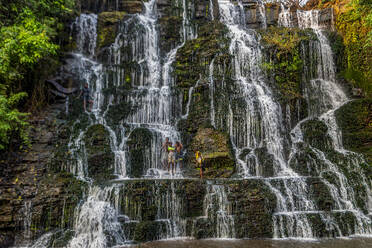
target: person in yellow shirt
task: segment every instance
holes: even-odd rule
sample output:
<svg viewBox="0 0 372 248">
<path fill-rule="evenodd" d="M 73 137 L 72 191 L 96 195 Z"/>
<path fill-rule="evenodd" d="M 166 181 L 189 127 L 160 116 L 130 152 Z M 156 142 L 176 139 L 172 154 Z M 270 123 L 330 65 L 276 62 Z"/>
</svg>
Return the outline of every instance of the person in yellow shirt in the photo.
<svg viewBox="0 0 372 248">
<path fill-rule="evenodd" d="M 197 163 L 200 168 L 200 178 L 203 178 L 203 172 L 205 169 L 204 159 L 200 151 L 196 151 L 195 154 L 196 159 Z"/>
</svg>

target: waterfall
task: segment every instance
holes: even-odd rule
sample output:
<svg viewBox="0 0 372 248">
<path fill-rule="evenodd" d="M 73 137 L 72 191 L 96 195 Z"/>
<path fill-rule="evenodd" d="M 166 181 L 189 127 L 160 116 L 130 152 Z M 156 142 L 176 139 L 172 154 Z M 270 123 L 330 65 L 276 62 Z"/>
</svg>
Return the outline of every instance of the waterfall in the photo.
<svg viewBox="0 0 372 248">
<path fill-rule="evenodd" d="M 137 128 L 147 128 L 153 135 L 149 151 L 144 151 L 145 162 L 144 175 L 148 177 L 157 177 L 170 176 L 162 171 L 159 155 L 162 142 L 167 136 L 172 141 L 180 140 L 180 136 L 175 126 L 177 118 L 181 118 L 178 104 L 173 96 L 174 81 L 171 66 L 175 59 L 177 50 L 183 46 L 187 40 L 195 37 L 189 22 L 187 1 L 183 0 L 182 4 L 183 12 L 183 20 L 181 33 L 182 41 L 162 58 L 160 51 L 157 5 L 156 0 L 152 0 L 144 3 L 144 13 L 132 15 L 129 19 L 120 22 L 118 35 L 109 49 L 109 64 L 105 65 L 94 61 L 97 35 L 97 15 L 82 15 L 76 20 L 78 48 L 74 54 L 74 58 L 68 69 L 75 72 L 78 78 L 84 82 L 89 82 L 94 98 L 92 113 L 88 115 L 89 121 L 89 126 L 70 138 L 69 149 L 75 162 L 71 164 L 69 170 L 81 179 L 90 182 L 89 190 L 85 202 L 77 209 L 74 224 L 75 234 L 68 247 L 105 247 L 124 244 L 129 241 L 125 231 L 119 221 L 121 213 L 125 214 L 124 210 L 120 208 L 118 195 L 120 191 L 112 186 L 97 187 L 87 173 L 87 160 L 84 141 L 85 133 L 91 125 L 102 124 L 110 135 L 110 145 L 115 157 L 114 170 L 119 179 L 127 179 L 128 164 L 127 141 L 133 131 Z M 131 78 L 130 83 L 132 88 L 124 101 L 136 104 L 135 110 L 117 126 L 108 123 L 107 113 L 111 106 L 119 103 L 124 99 L 118 99 L 113 95 L 106 96 L 103 91 L 112 84 L 116 87 L 123 85 L 123 75 L 128 72 L 120 66 L 129 59 L 137 63 L 139 69 L 134 73 L 130 71 Z M 170 238 L 185 236 L 185 222 L 180 219 L 181 212 L 179 199 L 175 193 L 174 182 L 167 196 L 161 192 L 157 193 L 159 199 L 156 220 L 160 223 L 166 223 L 166 230 L 160 238 Z M 114 82 L 108 81 L 106 75 L 108 70 L 114 70 Z M 122 47 L 129 47 L 129 54 L 124 52 Z M 75 124 L 77 128 L 81 125 L 78 119 Z M 84 51 L 84 47 L 89 47 L 89 52 Z M 177 176 L 182 177 L 180 170 Z M 113 203 L 112 198 L 116 199 Z"/>
<path fill-rule="evenodd" d="M 73 30 L 75 29 L 78 34 L 76 38 L 77 46 L 77 50 L 79 53 L 83 53 L 90 57 L 94 56 L 96 47 L 97 22 L 98 19 L 96 14 L 81 14 L 72 25 L 71 29 Z"/>
<path fill-rule="evenodd" d="M 309 106 L 309 118 L 317 118 L 322 121 L 327 127 L 327 133 L 332 143 L 332 147 L 343 156 L 343 159 L 349 162 L 348 170 L 357 170 L 363 186 L 366 190 L 368 199 L 371 199 L 371 191 L 364 174 L 360 171 L 360 164 L 363 162 L 359 155 L 351 153 L 343 148 L 342 143 L 341 133 L 337 125 L 334 113 L 340 107 L 348 101 L 346 96 L 339 84 L 337 84 L 333 54 L 328 40 L 322 31 L 323 27 L 319 24 L 319 11 L 297 11 L 300 28 L 312 28 L 318 39 L 315 44 L 311 44 L 311 48 L 310 52 L 315 52 L 317 60 L 317 73 L 316 78 L 310 80 L 306 85 L 304 94 Z M 321 180 L 328 189 L 331 196 L 336 204 L 336 208 L 332 211 L 346 213 L 350 212 L 355 218 L 356 222 L 352 232 L 359 234 L 368 234 L 371 230 L 371 221 L 369 217 L 364 215 L 362 211 L 355 205 L 356 201 L 355 194 L 350 184 L 348 179 L 336 164 L 328 159 L 326 154 L 322 151 L 314 147 L 310 147 L 312 151 L 323 165 L 318 165 L 316 161 L 315 169 Z M 299 127 L 304 122 L 300 122 L 292 131 L 292 142 L 294 145 L 290 158 L 293 154 L 298 152 L 297 144 L 303 142 L 303 136 Z M 338 236 L 342 236 L 338 222 L 331 215 L 317 211 L 322 220 L 327 224 L 331 223 L 332 228 L 336 230 Z M 336 184 L 325 177 L 327 172 L 332 172 L 336 180 Z"/>
<path fill-rule="evenodd" d="M 203 204 L 206 218 L 212 218 L 211 221 L 215 222 L 216 230 L 216 238 L 235 238 L 235 228 L 234 219 L 232 215 L 232 210 L 231 203 L 227 199 L 227 194 L 223 185 L 207 185 L 207 192 Z"/>
<path fill-rule="evenodd" d="M 270 153 L 274 156 L 275 169 L 277 174 L 291 174 L 290 169 L 286 166 L 283 147 L 282 125 L 281 127 L 282 118 L 280 105 L 275 101 L 271 92 L 264 82 L 265 78 L 260 66 L 262 62 L 262 54 L 257 35 L 254 30 L 248 30 L 244 29 L 244 10 L 241 3 L 237 6 L 227 1 L 220 0 L 219 3 L 221 14 L 221 20 L 229 29 L 231 38 L 230 53 L 234 57 L 233 63 L 235 79 L 235 83 L 239 93 L 235 97 L 244 101 L 244 106 L 235 106 L 229 105 L 231 112 L 228 122 L 229 130 L 232 141 L 238 155 L 246 148 L 252 150 L 261 147 L 266 147 Z M 244 174 L 248 177 L 249 171 L 244 167 Z"/>
<path fill-rule="evenodd" d="M 215 90 L 213 74 L 214 72 L 214 59 L 213 59 L 210 64 L 209 67 L 209 82 L 211 105 L 211 125 L 214 127 L 216 127 L 215 120 L 215 107 L 214 100 Z"/>
<path fill-rule="evenodd" d="M 263 1 L 259 1 L 258 9 L 261 17 L 261 20 L 262 24 L 261 24 L 263 29 L 266 29 L 267 27 L 266 12 L 266 8 Z"/>
<path fill-rule="evenodd" d="M 75 222 L 75 236 L 70 242 L 68 247 L 74 248 L 79 247 L 92 247 L 103 248 L 115 245 L 124 244 L 125 240 L 125 237 L 117 217 L 118 215 L 116 209 L 111 206 L 109 202 L 113 188 L 109 187 L 102 189 L 97 186 L 94 186 L 89 189 L 88 199 L 83 204 L 80 208 L 78 216 Z"/>
<path fill-rule="evenodd" d="M 294 27 L 294 26 L 291 13 L 289 7 L 286 7 L 284 3 L 282 3 L 280 4 L 281 8 L 281 12 L 279 13 L 278 24 L 279 26 L 286 27 Z"/>
<path fill-rule="evenodd" d="M 213 22 L 215 20 L 214 13 L 214 7 L 213 0 L 210 0 L 209 5 L 209 7 L 211 19 Z"/>
</svg>

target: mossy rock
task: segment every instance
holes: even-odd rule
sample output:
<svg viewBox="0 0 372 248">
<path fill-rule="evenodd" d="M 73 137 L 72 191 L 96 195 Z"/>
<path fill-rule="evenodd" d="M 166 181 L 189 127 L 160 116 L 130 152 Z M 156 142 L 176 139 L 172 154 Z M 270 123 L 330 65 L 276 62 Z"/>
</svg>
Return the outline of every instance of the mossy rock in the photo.
<svg viewBox="0 0 372 248">
<path fill-rule="evenodd" d="M 205 176 L 206 178 L 231 177 L 235 170 L 235 162 L 231 151 L 231 147 L 228 135 L 215 130 L 211 128 L 200 128 L 195 136 L 192 141 L 191 146 L 191 151 L 200 151 L 204 158 L 206 167 Z M 193 160 L 195 170 L 197 165 L 195 159 L 191 159 Z"/>
<path fill-rule="evenodd" d="M 351 150 L 355 152 L 361 153 L 365 155 L 368 162 L 370 166 L 372 163 L 372 98 L 362 99 L 352 101 L 344 105 L 338 109 L 335 113 L 337 120 L 337 122 L 342 132 L 343 145 L 346 149 Z M 372 170 L 370 169 L 370 175 L 372 178 Z"/>
<path fill-rule="evenodd" d="M 328 151 L 333 149 L 333 145 L 331 139 L 328 134 L 328 129 L 327 125 L 323 122 L 319 120 L 313 119 L 314 120 L 309 120 L 301 124 L 301 128 L 303 132 L 304 140 L 307 143 L 313 147 L 323 151 Z"/>
<path fill-rule="evenodd" d="M 114 168 L 114 154 L 111 149 L 110 144 L 109 132 L 105 128 L 102 124 L 90 126 L 85 134 L 84 139 L 86 150 L 88 165 L 88 176 L 98 182 L 105 181 L 113 178 Z"/>
<path fill-rule="evenodd" d="M 127 143 L 129 151 L 129 157 L 130 167 L 128 171 L 129 176 L 138 178 L 142 176 L 145 172 L 146 154 L 150 154 L 153 135 L 148 129 L 144 128 L 138 128 L 131 132 Z"/>
<path fill-rule="evenodd" d="M 127 12 L 123 12 L 115 11 L 113 12 L 104 12 L 100 13 L 98 17 L 98 21 L 97 48 L 98 50 L 111 44 L 114 43 L 116 35 L 117 28 L 117 24 L 123 19 Z"/>
<path fill-rule="evenodd" d="M 165 222 L 155 221 L 144 221 L 139 223 L 138 223 L 135 229 L 134 240 L 137 242 L 143 242 L 156 240 L 160 239 L 163 233 L 166 233 L 166 224 Z"/>
</svg>

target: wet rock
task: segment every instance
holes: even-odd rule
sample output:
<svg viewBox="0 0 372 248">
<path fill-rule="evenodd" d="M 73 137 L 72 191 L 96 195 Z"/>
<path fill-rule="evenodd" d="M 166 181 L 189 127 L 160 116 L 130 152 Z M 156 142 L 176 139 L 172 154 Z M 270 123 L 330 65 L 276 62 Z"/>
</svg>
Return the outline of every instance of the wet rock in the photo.
<svg viewBox="0 0 372 248">
<path fill-rule="evenodd" d="M 361 152 L 366 154 L 369 159 L 372 158 L 372 154 L 370 151 L 370 145 L 372 141 L 372 125 L 370 120 L 372 115 L 372 99 L 361 99 L 359 100 L 355 100 L 344 105 L 336 111 L 337 122 L 341 129 L 342 133 L 343 143 L 346 149 L 349 149 L 357 152 Z"/>
<path fill-rule="evenodd" d="M 103 12 L 98 15 L 97 39 L 97 49 L 98 51 L 104 47 L 106 47 L 113 43 L 114 43 L 117 32 L 117 27 L 119 22 L 123 19 L 127 12 L 123 12 L 115 11 L 113 12 Z"/>
<path fill-rule="evenodd" d="M 333 149 L 333 146 L 332 141 L 327 132 L 328 132 L 328 128 L 324 122 L 317 120 L 309 120 L 301 124 L 301 128 L 303 132 L 304 137 L 304 141 L 313 147 L 323 151 L 327 151 Z"/>
<path fill-rule="evenodd" d="M 207 178 L 230 177 L 235 172 L 234 159 L 231 153 L 229 139 L 228 135 L 222 133 L 211 128 L 200 128 L 195 136 L 192 141 L 191 146 L 191 151 L 200 151 L 204 157 L 206 168 L 205 175 Z M 194 166 L 197 167 L 196 162 L 193 158 Z"/>
<path fill-rule="evenodd" d="M 136 178 L 140 177 L 145 173 L 145 169 L 148 162 L 151 157 L 151 142 L 153 138 L 152 133 L 148 129 L 142 128 L 138 128 L 133 131 L 130 135 L 127 142 L 129 150 L 129 157 L 130 167 L 128 173 L 129 177 L 136 177 Z"/>
<path fill-rule="evenodd" d="M 86 149 L 88 166 L 88 175 L 96 181 L 99 182 L 108 180 L 113 178 L 114 168 L 113 169 L 114 159 L 114 155 L 112 151 L 111 151 L 109 134 L 103 125 L 94 125 L 89 128 L 85 134 L 84 140 Z"/>
<path fill-rule="evenodd" d="M 143 5 L 141 0 L 102 0 L 104 1 L 96 0 L 85 0 L 83 1 L 78 1 L 78 4 L 77 4 L 80 8 L 81 12 L 86 12 L 99 13 L 103 12 L 120 11 L 124 11 L 131 14 L 139 13 L 143 11 Z"/>
<path fill-rule="evenodd" d="M 81 198 L 85 185 L 77 180 L 69 173 L 59 171 L 61 165 L 60 160 L 55 160 L 54 154 L 58 148 L 58 143 L 64 139 L 57 139 L 58 135 L 58 122 L 56 119 L 60 111 L 58 106 L 52 105 L 34 117 L 33 125 L 35 130 L 30 132 L 30 138 L 32 141 L 32 145 L 25 153 L 10 154 L 5 154 L 8 159 L 1 159 L 0 166 L 0 247 L 7 247 L 12 246 L 14 241 L 17 240 L 16 246 L 23 246 L 23 240 L 34 239 L 46 232 L 60 228 L 72 228 L 73 224 L 73 218 L 75 209 Z M 26 226 L 24 220 L 29 220 L 29 225 Z M 66 153 L 60 155 L 66 159 Z"/>
</svg>

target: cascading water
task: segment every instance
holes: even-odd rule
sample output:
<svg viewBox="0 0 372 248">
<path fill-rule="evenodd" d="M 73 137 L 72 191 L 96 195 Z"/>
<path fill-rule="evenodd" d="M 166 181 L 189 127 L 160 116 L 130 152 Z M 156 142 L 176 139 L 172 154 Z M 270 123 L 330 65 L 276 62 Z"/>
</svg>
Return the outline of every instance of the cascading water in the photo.
<svg viewBox="0 0 372 248">
<path fill-rule="evenodd" d="M 144 174 L 160 177 L 164 174 L 159 156 L 162 143 L 167 136 L 172 141 L 181 140 L 175 127 L 178 108 L 172 93 L 173 81 L 171 65 L 175 59 L 177 50 L 185 44 L 186 40 L 195 37 L 190 26 L 188 19 L 186 0 L 182 1 L 183 15 L 183 23 L 181 32 L 182 42 L 162 58 L 160 54 L 159 33 L 157 25 L 157 16 L 156 1 L 143 2 L 144 8 L 143 14 L 137 14 L 120 23 L 118 36 L 110 48 L 108 68 L 83 56 L 83 49 L 78 49 L 76 68 L 78 72 L 90 71 L 82 74 L 82 80 L 90 82 L 93 73 L 95 80 L 93 95 L 94 99 L 93 112 L 94 118 L 89 117 L 90 125 L 97 124 L 103 124 L 110 135 L 111 148 L 115 155 L 115 174 L 120 178 L 126 178 L 128 163 L 126 147 L 131 132 L 138 128 L 147 128 L 153 135 L 149 151 L 144 151 L 146 169 Z M 86 201 L 78 208 L 75 223 L 75 237 L 69 242 L 69 247 L 104 247 L 123 244 L 129 239 L 125 234 L 118 219 L 120 209 L 117 203 L 109 202 L 113 196 L 118 203 L 118 193 L 112 186 L 100 187 L 91 185 Z M 132 78 L 130 82 L 133 88 L 125 100 L 130 103 L 136 103 L 135 110 L 130 113 L 127 118 L 116 127 L 108 124 L 106 115 L 111 105 L 121 103 L 112 96 L 106 97 L 103 90 L 110 85 L 105 76 L 106 70 L 114 70 L 116 78 L 114 78 L 114 87 L 121 87 L 123 75 L 127 72 L 119 66 L 128 59 L 128 54 L 122 54 L 122 47 L 130 47 L 129 58 L 138 65 L 139 70 L 131 72 Z M 159 194 L 157 221 L 166 223 L 166 230 L 160 238 L 168 238 L 184 236 L 185 224 L 179 217 L 180 210 L 176 208 L 179 204 L 173 186 L 171 195 L 164 196 Z M 73 173 L 83 179 L 90 180 L 87 170 L 87 161 L 85 153 L 83 140 L 86 130 L 82 130 L 77 137 L 72 137 L 69 147 L 77 162 L 70 169 Z M 78 44 L 86 45 L 86 41 L 90 41 L 88 57 L 94 57 L 96 34 L 96 28 L 78 28 Z M 75 26 L 84 27 L 89 24 L 96 25 L 96 15 L 82 15 L 77 20 Z M 107 103 L 106 110 L 101 108 Z M 136 30 L 133 36 L 132 29 Z M 167 206 L 164 210 L 161 206 Z M 89 62 L 88 67 L 85 61 Z"/>
<path fill-rule="evenodd" d="M 79 213 L 75 223 L 75 227 L 74 227 L 76 234 L 74 238 L 69 243 L 68 247 L 93 247 L 102 248 L 119 244 L 124 244 L 125 240 L 126 240 L 120 224 L 117 218 L 117 210 L 111 206 L 109 201 L 114 188 L 108 187 L 102 189 L 97 186 L 89 188 L 88 198 L 79 209 Z"/>
<path fill-rule="evenodd" d="M 233 145 L 236 151 L 236 158 L 242 168 L 243 176 L 263 176 L 259 173 L 264 170 L 255 152 L 259 148 L 265 148 L 273 158 L 274 176 L 265 180 L 266 183 L 277 196 L 277 212 L 273 215 L 274 231 L 274 237 L 279 238 L 293 237 L 312 238 L 316 237 L 309 219 L 312 214 L 319 215 L 324 224 L 335 230 L 340 230 L 337 221 L 330 215 L 318 210 L 319 208 L 310 195 L 308 184 L 310 179 L 294 172 L 290 165 L 297 148 L 292 148 L 291 154 L 286 155 L 284 144 L 292 143 L 295 147 L 299 140 L 302 141 L 302 135 L 299 127 L 292 130 L 291 141 L 286 140 L 285 131 L 280 127 L 283 121 L 281 108 L 266 85 L 264 74 L 260 71 L 261 55 L 259 40 L 254 31 L 245 28 L 244 8 L 240 1 L 235 5 L 227 1 L 219 0 L 222 22 L 229 28 L 231 40 L 230 52 L 234 57 L 233 61 L 235 76 L 235 83 L 238 89 L 237 94 L 231 97 L 240 97 L 240 102 L 244 101 L 244 111 L 230 104 L 228 128 Z M 304 93 L 308 102 L 309 110 L 309 115 L 312 119 L 317 117 L 327 125 L 329 134 L 333 141 L 334 150 L 341 151 L 342 143 L 334 115 L 334 111 L 348 100 L 341 88 L 335 83 L 335 72 L 331 50 L 326 38 L 319 29 L 317 23 L 319 16 L 314 16 L 314 12 L 298 12 L 298 21 L 301 28 L 313 28 L 319 41 L 312 45 L 318 58 L 317 71 L 317 78 L 309 81 Z M 344 211 L 348 209 L 353 212 L 356 219 L 355 233 L 365 234 L 370 232 L 370 219 L 363 214 L 352 202 L 356 202 L 354 195 L 347 183 L 347 179 L 335 165 L 328 169 L 336 173 L 341 187 L 339 194 L 333 184 L 321 178 L 322 182 L 327 186 L 333 199 L 337 202 L 343 202 L 348 205 L 337 209 L 337 211 Z M 280 25 L 292 27 L 289 10 L 283 6 L 279 21 Z M 313 148 L 315 154 L 323 154 L 320 160 L 331 166 L 331 162 L 325 158 L 324 153 Z M 363 180 L 369 196 L 370 191 L 367 184 L 367 180 Z M 317 173 L 322 177 L 323 170 Z M 300 126 L 305 120 L 297 124 Z M 337 235 L 341 235 L 339 231 Z"/>
<path fill-rule="evenodd" d="M 231 203 L 227 199 L 227 194 L 223 185 L 208 185 L 206 195 L 204 201 L 204 206 L 205 216 L 215 222 L 216 230 L 216 238 L 235 238 L 234 219 L 232 215 L 232 210 Z"/>
<path fill-rule="evenodd" d="M 343 149 L 340 131 L 337 125 L 334 113 L 338 108 L 348 101 L 347 97 L 336 81 L 336 77 L 334 60 L 331 48 L 327 39 L 321 30 L 319 11 L 297 11 L 299 28 L 312 28 L 318 39 L 318 41 L 311 42 L 310 48 L 310 52 L 314 51 L 317 60 L 316 77 L 305 84 L 305 90 L 304 94 L 308 104 L 308 111 L 309 117 L 300 123 L 292 130 L 291 134 L 293 147 L 289 159 L 290 164 L 294 155 L 299 152 L 298 144 L 304 143 L 302 131 L 300 127 L 306 120 L 319 118 L 326 125 L 333 149 L 343 155 L 345 155 L 344 160 L 350 160 L 348 169 L 353 170 L 357 169 L 367 193 L 368 199 L 371 197 L 371 192 L 366 179 L 360 168 L 362 161 L 359 155 L 347 151 Z M 357 234 L 368 234 L 371 230 L 371 221 L 355 204 L 356 201 L 354 192 L 345 175 L 340 170 L 338 166 L 329 160 L 324 152 L 314 147 L 309 146 L 322 165 L 313 160 L 311 168 L 316 170 L 316 174 L 320 176 L 321 180 L 328 189 L 331 196 L 336 204 L 336 208 L 330 213 L 346 213 L 350 212 L 355 218 L 355 225 L 351 232 Z M 341 231 L 339 222 L 334 219 L 334 214 L 318 211 L 315 205 L 307 208 L 303 211 L 288 214 L 301 215 L 318 214 L 329 230 L 333 230 L 335 236 L 343 236 Z M 274 219 L 276 237 L 312 237 L 312 235 L 303 236 L 292 232 L 293 222 L 287 217 L 280 216 L 280 219 Z M 337 182 L 336 184 L 325 177 L 328 172 L 334 173 Z M 282 21 L 282 26 L 291 25 L 286 21 Z M 353 155 L 357 158 L 352 159 Z M 283 8 L 282 11 L 288 11 Z M 287 16 L 284 12 L 283 16 Z"/>
</svg>

